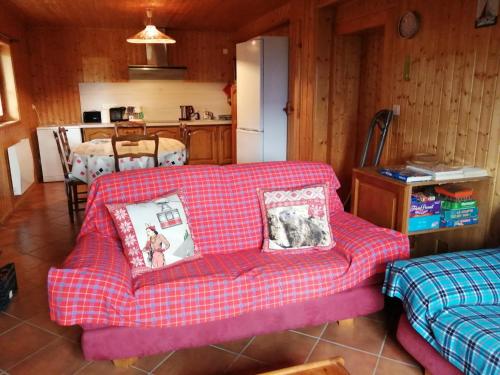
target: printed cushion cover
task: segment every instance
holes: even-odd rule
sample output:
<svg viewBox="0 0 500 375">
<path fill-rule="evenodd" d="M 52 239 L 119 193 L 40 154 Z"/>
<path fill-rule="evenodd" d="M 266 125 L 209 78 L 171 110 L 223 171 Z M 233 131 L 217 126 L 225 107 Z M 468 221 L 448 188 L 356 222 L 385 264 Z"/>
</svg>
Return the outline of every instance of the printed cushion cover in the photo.
<svg viewBox="0 0 500 375">
<path fill-rule="evenodd" d="M 164 268 L 183 261 L 191 260 L 200 256 L 199 252 L 194 243 L 189 226 L 186 211 L 178 192 L 174 191 L 161 198 L 152 201 L 137 203 L 110 204 L 106 206 L 112 217 L 121 240 L 123 247 L 134 277 L 144 273 Z"/>
<path fill-rule="evenodd" d="M 327 183 L 293 190 L 268 190 L 258 189 L 264 227 L 263 251 L 268 252 L 284 251 L 293 253 L 311 250 L 329 250 L 335 246 L 329 221 L 328 200 L 329 192 Z"/>
</svg>

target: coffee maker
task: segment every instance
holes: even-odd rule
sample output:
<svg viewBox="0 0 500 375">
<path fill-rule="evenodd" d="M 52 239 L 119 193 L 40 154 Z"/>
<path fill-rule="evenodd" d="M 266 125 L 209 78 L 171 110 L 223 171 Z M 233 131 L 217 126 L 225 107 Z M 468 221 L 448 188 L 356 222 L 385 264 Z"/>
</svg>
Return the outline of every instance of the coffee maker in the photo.
<svg viewBox="0 0 500 375">
<path fill-rule="evenodd" d="M 193 106 L 189 105 L 182 105 L 181 107 L 180 105 L 181 114 L 181 118 L 178 119 L 186 121 L 191 120 L 191 116 L 194 112 L 194 110 Z"/>
</svg>

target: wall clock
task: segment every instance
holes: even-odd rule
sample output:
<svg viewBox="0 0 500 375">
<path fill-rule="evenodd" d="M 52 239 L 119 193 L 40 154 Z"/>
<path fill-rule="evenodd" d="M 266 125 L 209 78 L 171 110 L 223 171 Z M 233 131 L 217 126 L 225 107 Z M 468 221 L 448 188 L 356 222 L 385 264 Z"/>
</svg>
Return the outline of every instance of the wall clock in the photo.
<svg viewBox="0 0 500 375">
<path fill-rule="evenodd" d="M 401 37 L 407 39 L 411 38 L 416 35 L 419 30 L 420 26 L 420 19 L 418 13 L 411 11 L 409 11 L 402 15 L 399 21 L 398 26 L 398 32 Z"/>
</svg>

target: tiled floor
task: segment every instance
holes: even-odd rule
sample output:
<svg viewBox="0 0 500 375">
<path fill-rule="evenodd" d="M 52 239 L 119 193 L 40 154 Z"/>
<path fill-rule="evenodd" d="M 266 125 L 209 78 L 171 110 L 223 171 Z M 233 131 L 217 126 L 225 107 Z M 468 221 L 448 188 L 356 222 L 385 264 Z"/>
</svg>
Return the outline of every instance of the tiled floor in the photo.
<svg viewBox="0 0 500 375">
<path fill-rule="evenodd" d="M 253 374 L 264 370 L 337 356 L 343 356 L 348 370 L 354 375 L 375 374 L 422 374 L 421 370 L 411 358 L 386 331 L 381 314 L 355 319 L 352 325 L 340 326 L 335 323 L 250 338 L 234 342 L 156 355 L 140 359 L 134 366 L 128 369 L 117 369 L 108 361 L 88 362 L 83 358 L 79 345 L 80 329 L 76 327 L 60 327 L 50 321 L 48 313 L 46 278 L 49 267 L 60 264 L 70 250 L 80 224 L 71 225 L 68 216 L 62 183 L 39 184 L 31 189 L 17 210 L 0 229 L 0 264 L 15 262 L 20 292 L 14 297 L 6 312 L 0 313 L 0 375 L 7 374 L 141 374 L 147 373 L 175 375 L 216 374 Z"/>
</svg>

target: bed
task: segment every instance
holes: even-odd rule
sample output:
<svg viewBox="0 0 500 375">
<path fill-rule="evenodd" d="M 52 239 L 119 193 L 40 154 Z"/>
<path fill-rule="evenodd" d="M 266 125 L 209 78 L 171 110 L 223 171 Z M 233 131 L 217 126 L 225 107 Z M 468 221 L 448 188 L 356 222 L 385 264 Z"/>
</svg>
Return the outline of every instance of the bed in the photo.
<svg viewBox="0 0 500 375">
<path fill-rule="evenodd" d="M 387 296 L 396 298 L 402 301 L 404 313 L 399 322 L 397 334 L 398 339 L 405 349 L 411 354 L 432 374 L 455 374 L 459 373 L 489 375 L 500 374 L 500 248 L 441 254 L 408 260 L 396 261 L 388 264 L 383 289 Z"/>
</svg>

